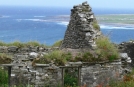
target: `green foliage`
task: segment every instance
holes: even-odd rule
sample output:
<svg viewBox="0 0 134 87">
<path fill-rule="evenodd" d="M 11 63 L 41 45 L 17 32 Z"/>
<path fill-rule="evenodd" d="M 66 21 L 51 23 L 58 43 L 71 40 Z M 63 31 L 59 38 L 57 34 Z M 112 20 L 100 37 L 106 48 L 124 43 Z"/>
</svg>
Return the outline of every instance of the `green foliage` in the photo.
<svg viewBox="0 0 134 87">
<path fill-rule="evenodd" d="M 100 38 L 96 40 L 96 42 L 98 49 L 96 50 L 97 54 L 101 55 L 102 61 L 103 59 L 106 60 L 110 60 L 111 61 L 117 59 L 119 56 L 118 50 L 115 46 L 115 45 L 111 43 L 108 37 L 103 36 L 101 37 Z"/>
<path fill-rule="evenodd" d="M 93 63 L 98 62 L 102 61 L 102 59 L 101 55 L 96 53 L 97 52 L 94 52 L 90 51 L 92 52 L 88 51 L 86 52 L 80 53 L 76 55 L 74 60 L 72 61 L 75 62 L 79 61 L 84 62 L 88 62 L 90 63 L 93 62 L 91 63 L 95 62 Z"/>
<path fill-rule="evenodd" d="M 7 44 L 1 41 L 0 42 L 0 46 L 6 46 Z"/>
<path fill-rule="evenodd" d="M 30 41 L 25 43 L 17 41 L 9 43 L 5 43 L 1 41 L 0 42 L 0 46 L 13 46 L 22 47 L 33 46 L 37 46 L 48 47 L 50 47 L 44 44 L 40 44 L 39 42 L 35 41 Z"/>
<path fill-rule="evenodd" d="M 94 21 L 93 24 L 93 28 L 97 30 L 100 30 L 100 27 L 96 21 Z"/>
<path fill-rule="evenodd" d="M 120 82 L 122 81 L 118 82 L 111 82 L 109 86 L 110 87 L 134 87 L 134 81 Z"/>
<path fill-rule="evenodd" d="M 63 53 L 62 56 L 68 61 L 72 60 L 72 54 L 69 52 L 65 53 Z"/>
<path fill-rule="evenodd" d="M 18 41 L 14 41 L 16 42 L 8 43 L 7 46 L 15 46 L 20 47 L 24 47 L 24 44 Z"/>
<path fill-rule="evenodd" d="M 4 53 L 0 53 L 0 64 L 4 64 L 11 63 L 12 59 L 12 56 L 8 55 Z"/>
<path fill-rule="evenodd" d="M 29 41 L 31 42 L 27 42 L 26 45 L 29 46 L 40 46 L 40 43 L 36 41 Z"/>
<path fill-rule="evenodd" d="M 60 41 L 56 41 L 52 46 L 53 47 L 60 47 L 60 46 L 62 42 L 62 40 L 58 40 Z"/>
<path fill-rule="evenodd" d="M 0 67 L 0 87 L 9 87 L 7 86 L 8 82 L 8 72 L 7 71 L 2 69 L 2 67 Z"/>
<path fill-rule="evenodd" d="M 93 58 L 93 55 L 89 52 L 85 52 L 82 57 L 83 61 L 87 62 L 91 62 Z"/>
<path fill-rule="evenodd" d="M 124 75 L 123 80 L 121 81 L 110 81 L 109 86 L 110 87 L 134 87 L 134 76 L 133 78 L 134 72 L 134 68 L 130 74 Z"/>
<path fill-rule="evenodd" d="M 64 82 L 65 87 L 79 87 L 77 86 L 78 82 L 78 81 L 77 77 L 79 76 L 77 76 L 78 74 L 78 70 L 76 69 L 71 70 L 73 69 L 65 69 Z"/>
<path fill-rule="evenodd" d="M 65 52 L 58 50 L 54 50 L 56 51 L 53 51 L 45 55 L 44 56 L 44 57 L 40 59 L 40 63 L 46 63 L 44 64 L 48 63 L 53 62 L 57 65 L 66 65 L 64 64 L 68 61 L 66 60 L 70 60 L 72 57 L 73 56 L 69 53 L 63 53 Z"/>
</svg>

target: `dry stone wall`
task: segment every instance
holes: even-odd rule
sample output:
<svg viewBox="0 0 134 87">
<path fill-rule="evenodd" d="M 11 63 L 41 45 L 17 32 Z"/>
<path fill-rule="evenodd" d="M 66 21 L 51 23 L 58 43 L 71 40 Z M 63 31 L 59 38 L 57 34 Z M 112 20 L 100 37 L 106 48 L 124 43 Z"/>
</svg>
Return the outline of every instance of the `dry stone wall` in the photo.
<svg viewBox="0 0 134 87">
<path fill-rule="evenodd" d="M 94 29 L 96 28 L 92 26 L 95 25 L 99 27 L 97 23 L 97 21 L 95 17 L 93 11 L 92 13 L 92 9 L 87 2 L 83 2 L 82 4 L 74 6 L 72 10 L 71 8 L 71 13 L 69 25 L 68 24 L 67 28 L 63 42 L 61 46 L 61 48 L 70 48 L 74 49 L 85 48 L 91 48 L 96 46 L 95 41 L 94 41 L 97 37 L 101 35 L 101 33 L 99 29 Z"/>
<path fill-rule="evenodd" d="M 40 59 L 43 55 L 47 54 L 48 51 L 51 51 L 51 49 L 47 49 L 43 47 L 35 47 L 31 46 L 27 47 L 22 47 L 22 48 L 15 46 L 10 46 L 8 47 L 4 46 L 0 46 L 0 53 L 3 53 L 12 56 L 12 62 L 9 64 L 3 64 L 2 66 L 8 67 L 9 69 L 10 74 L 9 75 L 10 79 L 10 83 L 9 83 L 11 87 L 15 85 L 20 86 L 18 85 L 23 85 L 25 87 L 28 85 L 34 85 L 36 87 L 42 87 L 46 86 L 53 87 L 57 85 L 57 86 L 61 84 L 62 80 L 61 76 L 61 69 L 53 64 L 33 64 L 33 60 L 36 59 Z"/>
<path fill-rule="evenodd" d="M 129 40 L 131 41 L 127 42 L 123 42 L 118 45 L 118 49 L 122 52 L 123 52 L 127 53 L 130 58 L 131 56 L 132 61 L 131 65 L 134 66 L 134 52 L 133 54 L 134 50 L 134 41 Z"/>
<path fill-rule="evenodd" d="M 8 67 L 9 72 L 12 72 L 9 74 L 10 80 L 10 87 L 11 87 L 14 85 L 18 85 L 23 84 L 24 86 L 25 87 L 28 85 L 34 85 L 34 87 L 45 87 L 43 86 L 55 87 L 59 85 L 61 86 L 59 87 L 63 87 L 63 84 L 62 84 L 64 80 L 63 73 L 64 69 L 69 67 L 70 68 L 74 69 L 74 67 L 77 68 L 79 68 L 79 78 L 78 79 L 80 83 L 79 84 L 80 86 L 87 85 L 87 87 L 94 87 L 98 85 L 99 84 L 107 85 L 111 79 L 118 80 L 122 80 L 124 74 L 131 71 L 131 70 L 128 65 L 132 62 L 131 61 L 130 57 L 127 56 L 127 53 L 121 53 L 120 55 L 121 59 L 118 60 L 118 61 L 106 63 L 107 62 L 97 63 L 93 63 L 95 64 L 90 63 L 74 62 L 69 62 L 64 66 L 56 66 L 56 65 L 52 63 L 46 64 L 38 64 L 36 63 L 33 67 L 33 63 L 32 60 L 40 58 L 43 55 L 47 54 L 47 52 L 51 49 L 47 49 L 42 47 L 32 47 L 20 48 L 16 46 L 8 46 L 10 47 L 1 46 L 0 49 L 0 53 L 6 53 L 12 55 L 13 55 L 13 59 L 11 63 L 9 64 L 3 64 L 0 66 Z"/>
</svg>

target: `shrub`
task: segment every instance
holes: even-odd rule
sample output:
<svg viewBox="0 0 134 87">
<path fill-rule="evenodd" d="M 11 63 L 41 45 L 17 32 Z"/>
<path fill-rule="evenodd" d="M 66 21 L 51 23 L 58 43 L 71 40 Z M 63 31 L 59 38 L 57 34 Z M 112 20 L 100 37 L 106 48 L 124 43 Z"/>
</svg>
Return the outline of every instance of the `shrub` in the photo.
<svg viewBox="0 0 134 87">
<path fill-rule="evenodd" d="M 101 55 L 101 58 L 105 60 L 107 60 L 107 59 L 111 61 L 112 61 L 118 58 L 119 56 L 118 49 L 114 46 L 115 45 L 111 43 L 108 37 L 104 36 L 102 36 L 96 40 L 96 42 L 98 49 L 96 50 L 97 54 Z"/>
</svg>

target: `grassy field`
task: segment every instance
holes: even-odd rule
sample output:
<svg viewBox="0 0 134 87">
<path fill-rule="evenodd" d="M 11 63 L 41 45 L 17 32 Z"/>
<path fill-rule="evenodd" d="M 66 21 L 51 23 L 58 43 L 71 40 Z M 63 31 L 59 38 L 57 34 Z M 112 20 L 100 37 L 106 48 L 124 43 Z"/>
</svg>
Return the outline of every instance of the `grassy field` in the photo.
<svg viewBox="0 0 134 87">
<path fill-rule="evenodd" d="M 134 24 L 134 14 L 111 14 L 107 15 L 96 15 L 96 17 L 99 23 L 113 23 L 126 24 Z"/>
</svg>

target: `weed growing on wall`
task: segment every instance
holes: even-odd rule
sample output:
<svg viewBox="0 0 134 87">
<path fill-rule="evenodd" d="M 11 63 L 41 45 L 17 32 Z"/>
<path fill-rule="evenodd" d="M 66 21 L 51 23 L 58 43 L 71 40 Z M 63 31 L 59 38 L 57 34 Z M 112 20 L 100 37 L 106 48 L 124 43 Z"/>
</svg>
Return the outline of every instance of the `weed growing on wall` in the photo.
<svg viewBox="0 0 134 87">
<path fill-rule="evenodd" d="M 118 49 L 114 46 L 115 45 L 111 43 L 108 37 L 104 36 L 101 36 L 100 38 L 96 40 L 96 42 L 98 49 L 96 50 L 97 54 L 101 55 L 101 58 L 104 60 L 110 60 L 111 61 L 116 59 L 120 56 L 119 55 Z"/>
<path fill-rule="evenodd" d="M 11 63 L 12 59 L 12 56 L 8 55 L 4 53 L 0 53 L 0 64 L 4 64 Z"/>
</svg>

